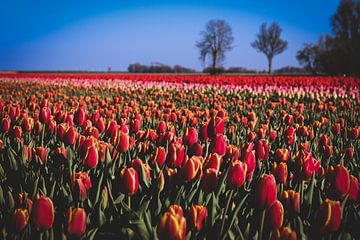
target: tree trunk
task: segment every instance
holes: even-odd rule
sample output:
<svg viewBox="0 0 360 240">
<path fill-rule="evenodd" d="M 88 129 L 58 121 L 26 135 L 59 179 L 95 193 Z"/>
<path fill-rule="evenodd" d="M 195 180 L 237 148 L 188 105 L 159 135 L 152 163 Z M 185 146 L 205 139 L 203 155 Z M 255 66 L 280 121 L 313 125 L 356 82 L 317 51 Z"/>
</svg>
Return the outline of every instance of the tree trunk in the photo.
<svg viewBox="0 0 360 240">
<path fill-rule="evenodd" d="M 217 61 L 216 53 L 213 53 L 212 66 L 213 71 L 215 72 Z"/>
<path fill-rule="evenodd" d="M 268 73 L 271 74 L 272 74 L 272 57 L 268 57 Z"/>
</svg>

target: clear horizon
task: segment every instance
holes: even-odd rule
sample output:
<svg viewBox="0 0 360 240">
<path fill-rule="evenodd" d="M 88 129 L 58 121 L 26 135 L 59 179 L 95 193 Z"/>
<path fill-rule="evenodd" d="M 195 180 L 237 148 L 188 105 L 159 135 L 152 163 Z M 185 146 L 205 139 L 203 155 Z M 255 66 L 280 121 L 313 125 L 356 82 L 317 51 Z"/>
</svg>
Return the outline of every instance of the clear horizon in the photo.
<svg viewBox="0 0 360 240">
<path fill-rule="evenodd" d="M 299 66 L 295 56 L 304 43 L 316 42 L 320 35 L 331 33 L 330 18 L 335 12 L 339 2 L 321 0 L 314 2 L 307 0 L 294 3 L 282 0 L 269 4 L 266 0 L 244 1 L 199 1 L 195 2 L 185 1 L 122 1 L 104 1 L 100 2 L 84 1 L 53 3 L 42 1 L 29 2 L 21 1 L 3 2 L 0 12 L 0 70 L 38 70 L 107 71 L 108 67 L 115 71 L 126 71 L 129 64 L 138 62 L 147 66 L 157 62 L 172 66 L 176 64 L 199 70 L 204 67 L 198 59 L 199 52 L 195 45 L 200 37 L 199 33 L 204 29 L 207 21 L 211 19 L 223 19 L 231 25 L 235 39 L 233 51 L 226 53 L 224 67 L 243 67 L 256 70 L 265 70 L 267 66 L 266 58 L 249 45 L 255 38 L 261 23 L 278 22 L 283 29 L 282 38 L 289 42 L 287 50 L 274 58 L 274 69 L 287 66 Z"/>
</svg>

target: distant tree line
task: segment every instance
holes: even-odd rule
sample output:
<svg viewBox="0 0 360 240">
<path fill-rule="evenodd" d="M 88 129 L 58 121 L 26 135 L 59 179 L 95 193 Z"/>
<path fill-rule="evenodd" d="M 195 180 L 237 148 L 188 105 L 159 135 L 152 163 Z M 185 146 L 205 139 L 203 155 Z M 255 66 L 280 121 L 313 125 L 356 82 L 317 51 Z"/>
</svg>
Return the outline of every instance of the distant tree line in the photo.
<svg viewBox="0 0 360 240">
<path fill-rule="evenodd" d="M 292 67 L 288 66 L 274 71 L 276 74 L 291 73 L 296 73 L 329 74 L 336 75 L 341 74 L 356 75 L 360 75 L 360 0 L 341 0 L 335 14 L 331 17 L 330 23 L 333 34 L 320 37 L 317 43 L 305 43 L 302 49 L 298 51 L 296 57 L 298 61 L 304 68 Z M 203 72 L 211 74 L 234 73 L 265 73 L 240 67 L 234 67 L 226 69 L 221 65 L 225 59 L 225 54 L 233 49 L 234 38 L 231 26 L 225 20 L 211 20 L 206 23 L 205 30 L 200 32 L 200 40 L 196 42 L 196 46 L 199 50 L 199 58 L 205 67 Z M 281 38 L 282 29 L 278 23 L 274 22 L 269 25 L 266 23 L 261 24 L 259 31 L 256 35 L 255 41 L 250 44 L 254 49 L 265 55 L 268 63 L 268 74 L 273 73 L 273 58 L 287 49 L 288 42 Z M 129 65 L 128 71 L 132 73 L 192 73 L 196 71 L 179 65 L 172 67 L 158 63 L 147 66 L 136 63 Z"/>
<path fill-rule="evenodd" d="M 180 65 L 176 65 L 172 67 L 164 64 L 158 63 L 153 64 L 149 66 L 147 65 L 143 65 L 139 63 L 133 63 L 135 64 L 130 64 L 128 67 L 128 72 L 133 73 L 193 73 L 197 72 L 193 69 L 187 68 Z"/>
<path fill-rule="evenodd" d="M 320 37 L 317 43 L 306 43 L 302 49 L 298 51 L 297 56 L 299 63 L 303 65 L 306 69 L 314 74 L 319 73 L 339 74 L 360 75 L 360 0 L 342 0 L 335 14 L 331 17 L 330 22 L 332 33 L 331 35 L 321 36 Z"/>
</svg>

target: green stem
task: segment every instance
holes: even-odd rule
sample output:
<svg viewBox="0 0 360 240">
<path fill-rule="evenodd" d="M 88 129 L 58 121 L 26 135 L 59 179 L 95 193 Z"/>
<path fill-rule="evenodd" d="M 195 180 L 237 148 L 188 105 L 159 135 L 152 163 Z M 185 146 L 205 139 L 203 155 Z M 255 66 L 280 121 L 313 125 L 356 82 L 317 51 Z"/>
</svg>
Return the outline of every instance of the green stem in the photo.
<svg viewBox="0 0 360 240">
<path fill-rule="evenodd" d="M 226 215 L 228 211 L 229 205 L 230 207 L 230 203 L 232 200 L 232 198 L 234 190 L 232 189 L 229 195 L 225 210 L 224 210 L 222 222 L 221 227 L 220 233 L 220 237 L 222 236 L 225 224 Z"/>
<path fill-rule="evenodd" d="M 132 196 L 128 195 L 128 206 L 131 210 L 131 197 Z"/>
<path fill-rule="evenodd" d="M 300 213 L 301 211 L 301 207 L 303 203 L 304 199 L 304 185 L 305 181 L 303 180 L 301 181 L 300 196 L 301 196 L 300 201 Z"/>
<path fill-rule="evenodd" d="M 259 240 L 262 240 L 263 238 L 263 231 L 264 227 L 265 215 L 266 211 L 267 210 L 263 209 L 261 211 L 261 216 L 260 229 L 259 236 Z"/>
</svg>

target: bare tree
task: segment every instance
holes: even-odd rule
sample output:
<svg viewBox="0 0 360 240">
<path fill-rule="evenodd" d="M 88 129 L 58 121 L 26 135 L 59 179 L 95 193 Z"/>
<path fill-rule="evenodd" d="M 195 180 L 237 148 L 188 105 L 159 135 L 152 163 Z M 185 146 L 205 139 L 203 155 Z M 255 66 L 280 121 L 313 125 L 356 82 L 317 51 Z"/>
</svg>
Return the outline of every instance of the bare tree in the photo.
<svg viewBox="0 0 360 240">
<path fill-rule="evenodd" d="M 211 67 L 214 73 L 216 72 L 216 68 L 220 62 L 225 59 L 225 52 L 232 49 L 232 45 L 234 38 L 233 39 L 232 29 L 228 23 L 223 20 L 209 20 L 206 26 L 206 30 L 201 32 L 201 40 L 196 43 L 196 47 L 198 47 L 200 51 L 200 60 L 204 63 L 209 56 L 211 59 Z"/>
<path fill-rule="evenodd" d="M 297 53 L 296 57 L 300 64 L 304 66 L 306 70 L 312 72 L 310 73 L 316 74 L 318 67 L 318 62 L 317 55 L 318 57 L 319 47 L 315 44 L 304 44 L 304 47 L 300 50 Z"/>
<path fill-rule="evenodd" d="M 260 31 L 257 35 L 257 39 L 252 43 L 251 44 L 252 47 L 265 54 L 268 60 L 268 72 L 271 73 L 272 71 L 272 61 L 274 56 L 279 54 L 286 50 L 287 46 L 287 41 L 281 39 L 280 36 L 282 30 L 278 24 L 276 23 L 272 23 L 267 29 L 266 23 L 263 23 L 260 27 Z"/>
</svg>

